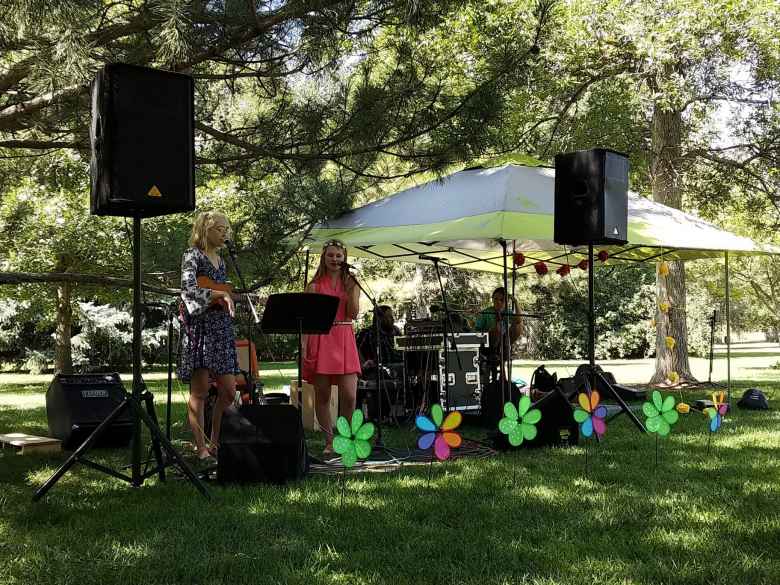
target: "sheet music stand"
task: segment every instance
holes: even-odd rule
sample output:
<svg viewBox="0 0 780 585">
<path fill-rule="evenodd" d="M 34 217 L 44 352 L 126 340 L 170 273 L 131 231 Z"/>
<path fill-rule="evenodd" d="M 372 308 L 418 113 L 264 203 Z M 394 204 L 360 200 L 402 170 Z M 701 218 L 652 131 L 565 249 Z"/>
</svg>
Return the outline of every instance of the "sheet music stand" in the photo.
<svg viewBox="0 0 780 585">
<path fill-rule="evenodd" d="M 298 387 L 302 397 L 302 334 L 324 334 L 329 332 L 333 324 L 339 306 L 339 298 L 335 296 L 316 293 L 281 293 L 268 296 L 261 324 L 261 328 L 264 333 L 277 334 L 298 334 L 298 358 L 297 363 Z M 303 401 L 299 399 L 299 411 L 302 418 L 303 411 Z"/>
</svg>

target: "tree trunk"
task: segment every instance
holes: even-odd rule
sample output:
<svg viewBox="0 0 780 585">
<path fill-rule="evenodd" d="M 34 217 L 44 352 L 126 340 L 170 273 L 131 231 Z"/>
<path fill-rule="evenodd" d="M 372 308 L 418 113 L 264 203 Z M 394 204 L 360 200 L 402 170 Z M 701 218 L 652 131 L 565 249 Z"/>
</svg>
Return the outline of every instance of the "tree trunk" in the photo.
<svg viewBox="0 0 780 585">
<path fill-rule="evenodd" d="M 656 326 L 656 352 L 655 371 L 649 383 L 655 384 L 664 382 L 672 371 L 676 372 L 681 380 L 696 381 L 690 370 L 687 342 L 685 267 L 682 261 L 668 261 L 669 273 L 664 277 L 657 268 L 656 277 L 657 299 L 659 303 L 666 301 L 671 306 L 667 312 L 657 309 Z M 680 185 L 682 170 L 680 153 L 682 121 L 681 111 L 666 109 L 656 102 L 653 113 L 652 126 L 652 159 L 651 163 L 653 199 L 657 202 L 679 209 L 682 201 Z M 676 342 L 672 349 L 667 348 L 666 337 L 672 337 Z"/>
<path fill-rule="evenodd" d="M 71 344 L 72 316 L 71 296 L 72 290 L 72 283 L 68 282 L 61 282 L 57 287 L 57 322 L 55 338 L 55 373 L 70 374 L 73 372 Z"/>
</svg>

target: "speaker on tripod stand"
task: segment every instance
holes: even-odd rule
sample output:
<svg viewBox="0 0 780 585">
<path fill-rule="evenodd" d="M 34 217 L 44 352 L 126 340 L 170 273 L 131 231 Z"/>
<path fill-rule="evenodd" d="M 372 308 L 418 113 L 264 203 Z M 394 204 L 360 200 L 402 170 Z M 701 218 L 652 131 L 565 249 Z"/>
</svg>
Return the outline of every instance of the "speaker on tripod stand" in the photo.
<svg viewBox="0 0 780 585">
<path fill-rule="evenodd" d="M 622 412 L 628 416 L 641 432 L 645 432 L 644 426 L 595 364 L 595 319 L 593 294 L 594 286 L 594 245 L 622 245 L 628 243 L 628 203 L 629 161 L 625 155 L 608 149 L 596 148 L 590 150 L 559 154 L 555 157 L 555 185 L 554 240 L 558 244 L 575 246 L 588 245 L 588 340 L 589 362 L 586 366 L 590 389 L 597 387 L 605 390 L 619 403 Z"/>
<path fill-rule="evenodd" d="M 141 218 L 193 210 L 195 205 L 194 184 L 194 84 L 191 76 L 119 63 L 105 65 L 92 83 L 91 166 L 91 214 L 133 217 L 132 257 L 133 264 L 133 385 L 131 394 L 125 393 L 120 403 L 95 429 L 57 471 L 36 492 L 32 500 L 41 499 L 75 463 L 82 463 L 138 487 L 151 475 L 158 474 L 161 481 L 165 479 L 164 468 L 175 463 L 202 494 L 208 497 L 206 489 L 159 428 L 154 412 L 151 393 L 145 388 L 141 375 L 141 315 L 142 309 Z M 132 427 L 131 472 L 129 476 L 88 460 L 85 455 L 105 432 L 129 411 Z M 151 434 L 157 465 L 152 471 L 141 472 L 141 424 L 142 420 Z"/>
</svg>

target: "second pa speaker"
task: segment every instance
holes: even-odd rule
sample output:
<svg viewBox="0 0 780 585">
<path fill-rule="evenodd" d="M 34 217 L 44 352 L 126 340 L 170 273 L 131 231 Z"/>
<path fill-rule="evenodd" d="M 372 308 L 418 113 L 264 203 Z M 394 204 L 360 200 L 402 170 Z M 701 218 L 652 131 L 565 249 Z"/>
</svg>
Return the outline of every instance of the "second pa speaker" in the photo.
<svg viewBox="0 0 780 585">
<path fill-rule="evenodd" d="M 629 162 L 625 155 L 606 149 L 598 148 L 561 154 L 555 156 L 555 173 L 554 241 L 559 244 L 577 245 L 594 244 L 623 244 L 627 243 L 627 206 Z"/>
<path fill-rule="evenodd" d="M 97 75 L 92 85 L 91 164 L 91 212 L 96 215 L 149 217 L 194 210 L 195 206 L 194 175 L 194 83 L 191 76 L 119 63 L 107 64 Z"/>
</svg>

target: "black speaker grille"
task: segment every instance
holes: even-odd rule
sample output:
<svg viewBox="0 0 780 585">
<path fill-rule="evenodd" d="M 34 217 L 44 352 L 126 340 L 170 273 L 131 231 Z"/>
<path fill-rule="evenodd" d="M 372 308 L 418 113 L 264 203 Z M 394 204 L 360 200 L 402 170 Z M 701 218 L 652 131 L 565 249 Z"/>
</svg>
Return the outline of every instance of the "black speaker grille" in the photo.
<svg viewBox="0 0 780 585">
<path fill-rule="evenodd" d="M 604 149 L 593 149 L 557 155 L 555 159 L 556 174 L 555 187 L 554 241 L 560 244 L 579 245 L 590 244 L 623 244 L 627 242 L 627 214 L 628 160 L 624 155 Z"/>
<path fill-rule="evenodd" d="M 121 215 L 145 217 L 192 210 L 195 206 L 194 187 L 194 130 L 193 113 L 194 85 L 191 77 L 169 72 L 120 64 L 110 64 L 98 75 L 93 86 L 93 104 L 92 211 L 100 215 Z"/>
</svg>

